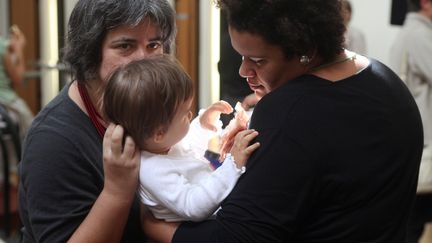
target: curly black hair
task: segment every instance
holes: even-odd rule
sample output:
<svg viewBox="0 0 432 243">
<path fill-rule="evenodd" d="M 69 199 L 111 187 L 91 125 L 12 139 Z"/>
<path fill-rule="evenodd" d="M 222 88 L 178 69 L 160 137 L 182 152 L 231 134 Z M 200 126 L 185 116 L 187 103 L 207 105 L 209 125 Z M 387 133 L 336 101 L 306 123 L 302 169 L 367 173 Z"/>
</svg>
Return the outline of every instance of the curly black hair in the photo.
<svg viewBox="0 0 432 243">
<path fill-rule="evenodd" d="M 259 35 L 269 43 L 280 46 L 283 50 L 286 57 L 291 58 L 295 56 L 299 56 L 314 52 L 318 55 L 325 61 L 331 60 L 340 53 L 343 48 L 345 27 L 341 13 L 341 4 L 340 0 L 215 0 L 217 5 L 226 13 L 230 27 L 237 30 Z"/>
</svg>

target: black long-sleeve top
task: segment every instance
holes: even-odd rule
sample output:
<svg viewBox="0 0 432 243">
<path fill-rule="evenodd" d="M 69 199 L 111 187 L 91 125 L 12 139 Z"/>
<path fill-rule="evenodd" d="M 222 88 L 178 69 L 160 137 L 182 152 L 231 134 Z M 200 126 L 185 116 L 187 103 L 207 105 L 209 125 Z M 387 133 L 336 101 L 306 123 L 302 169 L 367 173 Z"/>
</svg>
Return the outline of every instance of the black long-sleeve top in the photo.
<svg viewBox="0 0 432 243">
<path fill-rule="evenodd" d="M 211 220 L 200 223 L 182 223 L 175 233 L 173 242 L 274 242 L 365 243 L 393 243 L 404 242 L 407 217 L 415 196 L 419 163 L 423 146 L 423 137 L 421 119 L 415 102 L 403 83 L 392 71 L 377 61 L 371 59 L 371 64 L 358 74 L 343 80 L 332 82 L 310 75 L 305 75 L 289 82 L 265 96 L 255 108 L 250 126 L 259 132 L 257 139 L 262 146 L 249 158 L 246 172 L 231 193 L 222 204 L 215 220 Z"/>
</svg>

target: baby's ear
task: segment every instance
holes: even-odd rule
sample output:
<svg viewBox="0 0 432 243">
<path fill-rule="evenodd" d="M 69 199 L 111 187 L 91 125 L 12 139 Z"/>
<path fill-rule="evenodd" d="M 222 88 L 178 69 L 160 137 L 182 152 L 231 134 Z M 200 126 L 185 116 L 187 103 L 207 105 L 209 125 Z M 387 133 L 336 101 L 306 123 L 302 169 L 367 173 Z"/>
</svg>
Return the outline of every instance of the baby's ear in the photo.
<svg viewBox="0 0 432 243">
<path fill-rule="evenodd" d="M 165 129 L 159 128 L 155 133 L 153 136 L 153 141 L 156 143 L 160 143 L 164 141 L 165 135 L 166 134 Z"/>
</svg>

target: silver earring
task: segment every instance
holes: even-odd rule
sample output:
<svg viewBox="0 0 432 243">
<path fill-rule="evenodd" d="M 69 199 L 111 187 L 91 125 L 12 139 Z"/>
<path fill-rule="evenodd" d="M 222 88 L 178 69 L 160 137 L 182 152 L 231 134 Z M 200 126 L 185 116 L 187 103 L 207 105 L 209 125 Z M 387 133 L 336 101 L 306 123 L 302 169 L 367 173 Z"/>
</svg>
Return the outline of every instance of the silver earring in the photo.
<svg viewBox="0 0 432 243">
<path fill-rule="evenodd" d="M 300 58 L 300 63 L 303 65 L 307 65 L 311 62 L 311 58 L 310 57 L 306 55 L 302 55 Z"/>
</svg>

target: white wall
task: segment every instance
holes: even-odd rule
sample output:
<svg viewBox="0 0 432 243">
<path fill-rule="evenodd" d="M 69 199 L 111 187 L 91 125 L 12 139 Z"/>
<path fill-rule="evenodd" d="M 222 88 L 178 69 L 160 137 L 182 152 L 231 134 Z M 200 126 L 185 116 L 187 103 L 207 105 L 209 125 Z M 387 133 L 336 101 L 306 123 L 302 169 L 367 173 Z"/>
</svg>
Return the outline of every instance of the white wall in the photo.
<svg viewBox="0 0 432 243">
<path fill-rule="evenodd" d="M 350 0 L 353 10 L 353 15 L 351 24 L 362 30 L 365 35 L 367 43 L 367 56 L 377 59 L 383 63 L 387 64 L 389 60 L 389 54 L 390 48 L 400 28 L 399 26 L 394 26 L 390 25 L 391 5 L 391 0 Z"/>
<path fill-rule="evenodd" d="M 74 7 L 78 1 L 79 0 L 65 0 L 63 1 L 64 15 L 64 29 L 66 32 L 68 28 L 67 27 L 70 15 Z"/>
<path fill-rule="evenodd" d="M 0 36 L 6 37 L 9 33 L 8 34 L 9 26 L 9 0 L 0 0 Z"/>
<path fill-rule="evenodd" d="M 199 84 L 199 88 L 198 92 L 199 97 L 198 104 L 199 108 L 205 108 L 219 100 L 219 75 L 217 67 L 217 64 L 219 60 L 220 35 L 220 12 L 212 1 L 204 0 L 200 0 L 199 13 L 200 22 L 199 25 L 199 76 L 198 80 Z"/>
<path fill-rule="evenodd" d="M 39 42 L 40 50 L 40 62 L 42 66 L 40 79 L 41 91 L 41 106 L 45 106 L 47 104 L 57 95 L 59 88 L 59 73 L 55 66 L 57 65 L 59 57 L 58 38 L 58 23 L 57 0 L 39 0 L 39 22 L 40 44 Z"/>
</svg>

